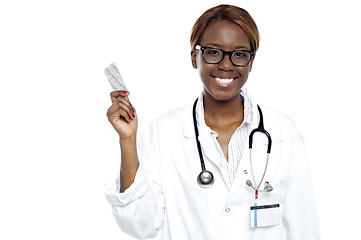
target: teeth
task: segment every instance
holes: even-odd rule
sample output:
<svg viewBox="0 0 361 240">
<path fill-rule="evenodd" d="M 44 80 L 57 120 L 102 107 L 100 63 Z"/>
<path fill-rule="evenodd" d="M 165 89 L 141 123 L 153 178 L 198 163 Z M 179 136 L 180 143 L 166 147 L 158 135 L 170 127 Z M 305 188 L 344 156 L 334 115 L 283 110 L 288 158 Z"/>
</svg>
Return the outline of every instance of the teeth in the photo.
<svg viewBox="0 0 361 240">
<path fill-rule="evenodd" d="M 233 80 L 234 82 L 234 78 L 230 79 L 219 78 L 215 77 L 214 79 L 219 83 L 223 85 L 226 85 L 232 82 Z"/>
</svg>

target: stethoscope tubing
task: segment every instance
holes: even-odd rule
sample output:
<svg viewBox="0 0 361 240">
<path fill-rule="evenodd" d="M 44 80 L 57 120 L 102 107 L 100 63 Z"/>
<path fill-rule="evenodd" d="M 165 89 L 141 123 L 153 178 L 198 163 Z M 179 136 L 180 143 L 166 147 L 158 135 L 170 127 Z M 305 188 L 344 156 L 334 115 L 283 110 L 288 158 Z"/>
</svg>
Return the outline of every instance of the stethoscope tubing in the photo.
<svg viewBox="0 0 361 240">
<path fill-rule="evenodd" d="M 204 171 L 206 170 L 204 162 L 203 155 L 201 150 L 201 146 L 199 141 L 198 139 L 199 135 L 198 126 L 197 128 L 196 111 L 196 107 L 198 100 L 198 98 L 197 98 L 194 103 L 193 106 L 193 121 L 195 132 L 197 147 L 199 155 L 201 166 L 202 171 Z"/>
<path fill-rule="evenodd" d="M 257 183 L 255 179 L 254 170 L 253 172 L 252 156 L 252 149 L 250 149 L 250 167 L 253 180 L 253 181 L 257 187 L 255 187 L 255 190 L 259 190 L 259 188 L 264 179 L 266 173 L 267 167 L 268 169 L 269 155 L 271 154 L 267 153 L 267 157 L 265 167 L 265 169 L 263 173 L 262 177 L 260 181 L 257 186 Z"/>
<path fill-rule="evenodd" d="M 257 107 L 259 112 L 260 118 L 259 122 L 259 126 L 253 130 L 252 131 L 249 136 L 249 149 L 252 149 L 253 139 L 253 137 L 254 133 L 259 132 L 261 132 L 266 135 L 266 136 L 268 140 L 268 144 L 267 151 L 268 155 L 271 151 L 272 141 L 270 134 L 264 129 L 263 118 L 263 114 L 258 104 Z"/>
</svg>

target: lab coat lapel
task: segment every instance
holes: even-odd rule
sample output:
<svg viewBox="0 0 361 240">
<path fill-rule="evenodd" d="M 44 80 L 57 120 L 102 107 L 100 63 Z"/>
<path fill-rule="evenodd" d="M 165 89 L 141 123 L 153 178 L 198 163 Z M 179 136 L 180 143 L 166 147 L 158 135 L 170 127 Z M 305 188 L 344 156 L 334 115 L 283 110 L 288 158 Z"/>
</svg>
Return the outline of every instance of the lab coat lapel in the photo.
<svg viewBox="0 0 361 240">
<path fill-rule="evenodd" d="M 201 126 L 197 126 L 199 127 L 199 136 L 198 138 L 200 142 L 203 154 L 216 165 L 218 164 L 218 160 L 219 154 L 216 149 L 212 138 L 206 128 Z M 195 139 L 194 140 L 194 144 L 196 144 L 195 137 L 195 132 L 193 122 L 192 112 L 192 108 L 190 108 L 190 110 L 188 114 L 187 115 L 187 119 L 185 123 L 183 134 L 185 138 Z"/>
<path fill-rule="evenodd" d="M 184 126 L 183 132 L 183 136 L 186 138 L 195 139 L 195 132 L 193 122 L 192 111 L 192 107 L 190 106 L 186 114 L 186 120 Z"/>
<path fill-rule="evenodd" d="M 203 114 L 202 107 L 199 105 L 203 103 L 203 91 L 199 97 L 198 103 L 196 108 L 197 120 L 201 118 L 202 124 L 197 121 L 198 123 L 198 127 L 199 135 L 198 139 L 200 142 L 202 150 L 203 155 L 217 166 L 218 166 L 220 157 L 215 145 L 214 141 L 211 135 L 210 134 L 208 127 L 205 125 L 204 121 L 204 117 L 199 114 Z M 195 138 L 195 133 L 193 121 L 192 107 L 187 117 L 187 120 L 184 127 L 184 137 L 189 138 Z M 196 141 L 193 142 L 196 144 Z"/>
<path fill-rule="evenodd" d="M 216 145 L 212 137 L 209 132 L 203 130 L 201 131 L 200 132 L 199 140 L 200 142 L 202 147 L 202 151 L 206 158 L 213 162 L 217 167 L 221 161 L 220 160 L 220 154 L 217 150 Z"/>
</svg>

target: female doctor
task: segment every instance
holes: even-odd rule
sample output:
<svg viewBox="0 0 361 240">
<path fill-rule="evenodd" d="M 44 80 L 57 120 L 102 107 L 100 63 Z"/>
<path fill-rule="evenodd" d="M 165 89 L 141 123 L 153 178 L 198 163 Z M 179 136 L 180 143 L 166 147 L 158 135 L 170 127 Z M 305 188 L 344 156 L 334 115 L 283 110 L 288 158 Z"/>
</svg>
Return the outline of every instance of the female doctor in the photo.
<svg viewBox="0 0 361 240">
<path fill-rule="evenodd" d="M 251 16 L 243 9 L 229 5 L 220 5 L 206 11 L 193 25 L 191 37 L 191 65 L 198 70 L 204 89 L 194 104 L 170 112 L 155 121 L 136 144 L 137 120 L 136 112 L 128 97 L 128 92 L 111 92 L 112 105 L 107 112 L 108 119 L 119 135 L 121 151 L 121 167 L 115 177 L 106 184 L 105 193 L 117 222 L 122 230 L 135 238 L 142 239 L 153 238 L 162 230 L 161 239 L 192 240 L 213 239 L 232 240 L 261 239 L 265 240 L 292 239 L 312 240 L 320 238 L 317 216 L 307 163 L 305 147 L 291 119 L 287 115 L 259 106 L 244 86 L 251 71 L 256 52 L 259 46 L 259 35 L 257 27 Z"/>
</svg>

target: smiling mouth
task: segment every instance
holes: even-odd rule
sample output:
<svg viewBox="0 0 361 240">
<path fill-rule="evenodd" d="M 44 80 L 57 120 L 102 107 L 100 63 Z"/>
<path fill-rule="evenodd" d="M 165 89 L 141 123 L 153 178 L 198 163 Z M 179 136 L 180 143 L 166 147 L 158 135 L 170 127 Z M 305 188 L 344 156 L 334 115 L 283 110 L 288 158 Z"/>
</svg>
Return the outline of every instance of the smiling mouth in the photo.
<svg viewBox="0 0 361 240">
<path fill-rule="evenodd" d="M 236 78 L 223 78 L 213 77 L 214 80 L 221 86 L 225 87 L 231 84 Z"/>
</svg>

